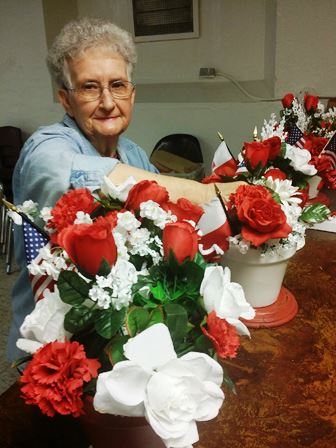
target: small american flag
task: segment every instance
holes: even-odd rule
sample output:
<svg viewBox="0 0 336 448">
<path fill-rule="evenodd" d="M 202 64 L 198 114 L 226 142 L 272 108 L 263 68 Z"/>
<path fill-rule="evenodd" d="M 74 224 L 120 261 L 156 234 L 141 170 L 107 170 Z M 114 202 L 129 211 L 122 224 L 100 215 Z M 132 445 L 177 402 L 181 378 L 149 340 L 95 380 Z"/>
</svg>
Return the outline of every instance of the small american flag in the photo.
<svg viewBox="0 0 336 448">
<path fill-rule="evenodd" d="M 336 167 L 336 131 L 329 140 L 326 145 L 321 152 L 320 155 L 327 156 L 330 160 L 334 170 Z"/>
<path fill-rule="evenodd" d="M 28 265 L 34 260 L 36 264 L 41 263 L 43 259 L 40 254 L 39 251 L 49 243 L 49 237 L 26 217 L 21 214 L 23 221 L 23 231 L 25 252 L 27 263 Z M 32 291 L 33 291 L 34 300 L 37 301 L 43 298 L 44 289 L 48 288 L 52 290 L 55 283 L 52 277 L 46 274 L 36 273 L 35 274 L 29 273 L 29 278 L 31 282 Z"/>
<path fill-rule="evenodd" d="M 23 230 L 25 251 L 26 259 L 28 264 L 32 262 L 39 254 L 39 250 L 47 244 L 49 240 L 45 235 L 34 226 L 34 228 L 30 222 L 23 218 Z"/>
<path fill-rule="evenodd" d="M 289 129 L 286 142 L 291 145 L 294 146 L 301 148 L 304 148 L 305 141 L 304 134 L 298 127 L 295 123 L 290 123 L 289 125 Z"/>
</svg>

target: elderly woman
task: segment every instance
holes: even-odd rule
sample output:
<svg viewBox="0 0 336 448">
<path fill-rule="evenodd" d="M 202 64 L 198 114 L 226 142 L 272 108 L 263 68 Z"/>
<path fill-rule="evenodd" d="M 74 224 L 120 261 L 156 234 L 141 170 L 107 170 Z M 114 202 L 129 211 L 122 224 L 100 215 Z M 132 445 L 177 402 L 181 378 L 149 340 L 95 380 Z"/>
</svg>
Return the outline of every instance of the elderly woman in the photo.
<svg viewBox="0 0 336 448">
<path fill-rule="evenodd" d="M 155 167 L 151 165 L 145 152 L 133 142 L 120 136 L 129 126 L 135 97 L 135 87 L 131 80 L 132 70 L 136 60 L 135 48 L 131 37 L 127 32 L 108 22 L 97 19 L 82 18 L 65 26 L 50 49 L 47 59 L 49 69 L 59 88 L 58 97 L 66 112 L 61 122 L 38 129 L 26 142 L 22 151 L 14 173 L 14 202 L 19 205 L 29 198 L 38 203 L 40 208 L 54 205 L 58 198 L 68 189 L 84 187 L 95 188 L 100 186 L 104 175 L 108 175 L 116 185 L 122 182 L 131 174 L 138 180 L 153 179 L 167 188 L 172 199 L 184 196 L 197 203 L 206 202 L 216 195 L 212 185 L 203 185 L 196 182 L 159 175 Z M 13 290 L 13 318 L 9 341 L 9 358 L 19 356 L 15 344 L 19 334 L 19 328 L 25 316 L 32 311 L 34 305 L 25 262 L 23 240 L 21 230 L 16 229 L 15 244 L 16 258 L 20 264 L 22 270 Z M 223 192 L 230 192 L 230 187 L 220 187 L 228 190 Z"/>
</svg>

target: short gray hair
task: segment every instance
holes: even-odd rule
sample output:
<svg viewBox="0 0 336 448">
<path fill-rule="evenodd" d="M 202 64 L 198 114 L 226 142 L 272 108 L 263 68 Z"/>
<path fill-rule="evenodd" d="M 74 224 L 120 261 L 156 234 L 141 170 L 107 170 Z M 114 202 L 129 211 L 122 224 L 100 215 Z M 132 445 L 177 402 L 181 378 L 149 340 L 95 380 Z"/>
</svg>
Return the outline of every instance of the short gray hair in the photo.
<svg viewBox="0 0 336 448">
<path fill-rule="evenodd" d="M 136 61 L 136 54 L 135 45 L 131 34 L 110 22 L 102 19 L 85 17 L 80 19 L 72 21 L 65 25 L 54 41 L 47 55 L 47 65 L 51 75 L 56 82 L 61 87 L 71 87 L 68 82 L 70 82 L 67 64 L 68 60 L 77 58 L 87 49 L 96 47 L 99 48 L 107 48 L 114 52 L 119 53 L 124 59 L 127 65 L 127 73 L 130 81 Z"/>
</svg>

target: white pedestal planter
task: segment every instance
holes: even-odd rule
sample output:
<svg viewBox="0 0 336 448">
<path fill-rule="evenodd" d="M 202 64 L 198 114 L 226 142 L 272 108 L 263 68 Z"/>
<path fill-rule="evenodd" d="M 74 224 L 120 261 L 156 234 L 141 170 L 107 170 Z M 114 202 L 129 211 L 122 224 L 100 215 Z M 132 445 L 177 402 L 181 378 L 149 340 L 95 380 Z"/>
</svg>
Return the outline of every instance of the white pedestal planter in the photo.
<svg viewBox="0 0 336 448">
<path fill-rule="evenodd" d="M 255 308 L 268 306 L 274 303 L 279 295 L 289 259 L 295 254 L 296 248 L 287 249 L 282 255 L 276 255 L 262 254 L 261 250 L 257 249 L 249 249 L 246 254 L 241 254 L 236 246 L 232 245 L 222 258 L 222 264 L 230 268 L 232 281 L 241 284 L 244 290 L 247 301 Z"/>
</svg>

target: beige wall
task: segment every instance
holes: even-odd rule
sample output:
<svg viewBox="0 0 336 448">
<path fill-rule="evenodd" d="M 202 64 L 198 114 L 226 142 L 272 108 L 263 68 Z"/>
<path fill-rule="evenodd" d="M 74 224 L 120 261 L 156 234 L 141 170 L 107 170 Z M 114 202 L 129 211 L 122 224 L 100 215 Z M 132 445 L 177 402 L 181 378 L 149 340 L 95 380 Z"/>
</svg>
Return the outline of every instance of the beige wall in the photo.
<svg viewBox="0 0 336 448">
<path fill-rule="evenodd" d="M 233 152 L 237 153 L 243 141 L 250 138 L 254 125 L 261 126 L 264 118 L 268 118 L 271 112 L 280 110 L 280 102 L 251 102 L 232 84 L 223 78 L 200 80 L 198 76 L 200 67 L 213 67 L 236 77 L 251 94 L 266 97 L 275 96 L 280 97 L 288 91 L 298 93 L 308 86 L 321 96 L 336 96 L 335 88 L 336 40 L 333 28 L 336 12 L 336 0 L 200 0 L 200 38 L 192 39 L 141 43 L 137 44 L 139 61 L 135 75 L 137 86 L 137 101 L 132 124 L 126 134 L 150 153 L 155 144 L 162 136 L 176 132 L 192 133 L 200 139 L 206 163 L 209 164 L 214 150 L 218 144 L 217 129 L 222 132 Z M 57 8 L 58 2 L 51 0 L 0 0 L 1 11 L 0 28 L 0 125 L 13 125 L 21 127 L 26 134 L 33 132 L 38 126 L 58 121 L 62 115 L 61 107 L 53 101 L 51 82 L 44 62 L 47 49 L 45 25 L 49 31 L 53 7 Z M 132 29 L 131 0 L 76 0 L 79 15 L 103 16 L 130 30 Z M 43 3 L 49 6 L 47 10 L 49 21 L 45 22 L 44 17 Z M 64 10 L 65 19 L 71 11 Z M 55 23 L 60 15 L 55 11 Z"/>
</svg>

